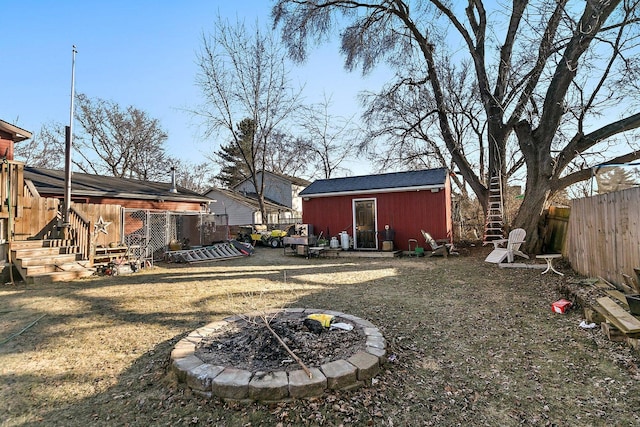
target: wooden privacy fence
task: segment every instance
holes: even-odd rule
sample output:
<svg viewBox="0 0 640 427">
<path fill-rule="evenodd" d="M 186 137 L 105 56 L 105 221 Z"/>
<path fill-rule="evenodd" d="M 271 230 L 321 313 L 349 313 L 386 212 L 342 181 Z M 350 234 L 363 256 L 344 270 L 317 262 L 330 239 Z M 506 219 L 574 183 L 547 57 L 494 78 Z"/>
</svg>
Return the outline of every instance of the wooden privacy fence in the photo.
<svg viewBox="0 0 640 427">
<path fill-rule="evenodd" d="M 78 243 L 82 248 L 83 252 L 88 246 L 87 234 L 95 238 L 95 245 L 100 246 L 106 246 L 111 243 L 119 243 L 123 242 L 122 229 L 122 209 L 120 205 L 79 203 L 71 202 L 72 214 L 70 219 L 74 228 L 84 236 L 77 235 Z M 18 240 L 55 238 L 59 236 L 57 228 L 60 219 L 59 214 L 61 202 L 58 198 L 46 198 L 35 195 L 33 190 L 25 183 L 19 216 L 14 219 L 14 239 Z M 105 228 L 108 233 L 94 233 L 94 226 L 101 216 L 108 224 Z"/>
<path fill-rule="evenodd" d="M 122 207 L 119 205 L 101 204 L 81 203 L 71 203 L 71 208 L 80 214 L 85 221 L 90 222 L 90 233 L 94 232 L 95 225 L 101 217 L 105 223 L 109 223 L 105 228 L 107 233 L 99 232 L 94 234 L 94 242 L 96 246 L 107 246 L 112 243 L 119 244 L 123 243 L 122 228 Z"/>
<path fill-rule="evenodd" d="M 22 206 L 22 215 L 14 220 L 14 240 L 25 240 L 33 238 L 43 239 L 51 237 L 57 223 L 57 217 L 60 203 L 58 199 L 51 198 L 31 197 L 25 197 Z"/>
<path fill-rule="evenodd" d="M 543 249 L 543 253 L 560 253 L 563 249 L 570 217 L 571 209 L 567 207 L 551 206 L 545 216 L 545 227 L 543 239 L 544 244 Z"/>
<path fill-rule="evenodd" d="M 574 270 L 583 275 L 591 277 L 599 276 L 609 281 L 620 284 L 624 282 L 623 273 L 635 278 L 634 267 L 640 267 L 640 187 L 586 198 L 573 200 L 572 203 L 566 242 L 563 252 L 564 257 L 569 260 Z"/>
</svg>

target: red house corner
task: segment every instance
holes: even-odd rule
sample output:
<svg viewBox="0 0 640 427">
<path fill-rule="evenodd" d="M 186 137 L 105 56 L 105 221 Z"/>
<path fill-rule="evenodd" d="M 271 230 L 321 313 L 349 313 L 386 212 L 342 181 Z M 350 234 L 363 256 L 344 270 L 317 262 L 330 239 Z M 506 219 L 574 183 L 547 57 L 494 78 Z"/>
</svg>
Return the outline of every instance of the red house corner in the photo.
<svg viewBox="0 0 640 427">
<path fill-rule="evenodd" d="M 301 192 L 304 223 L 313 225 L 314 234 L 322 233 L 326 239 L 346 231 L 353 239 L 353 248 L 360 250 L 382 250 L 382 240 L 389 240 L 384 227 L 388 225 L 393 232 L 394 249 L 409 250 L 408 239 L 416 239 L 419 246 L 426 246 L 420 230 L 425 230 L 437 240 L 446 240 L 453 243 L 451 211 L 451 194 L 449 172 L 444 168 L 318 180 L 314 182 Z"/>
<path fill-rule="evenodd" d="M 32 137 L 32 133 L 2 120 L 0 120 L 0 158 L 5 158 L 8 160 L 14 160 L 14 143 L 26 140 Z"/>
</svg>

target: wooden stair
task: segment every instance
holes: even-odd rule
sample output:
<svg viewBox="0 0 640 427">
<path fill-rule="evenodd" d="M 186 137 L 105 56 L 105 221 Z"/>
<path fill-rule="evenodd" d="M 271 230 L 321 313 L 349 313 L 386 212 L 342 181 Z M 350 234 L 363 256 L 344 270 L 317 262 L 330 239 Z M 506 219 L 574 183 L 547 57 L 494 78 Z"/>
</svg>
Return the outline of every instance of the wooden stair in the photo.
<svg viewBox="0 0 640 427">
<path fill-rule="evenodd" d="M 58 239 L 51 240 L 37 240 L 15 241 L 10 243 L 11 259 L 16 269 L 24 281 L 29 284 L 38 284 L 64 281 L 68 281 L 93 275 L 96 270 L 88 267 L 89 262 L 80 260 L 79 249 L 69 241 Z"/>
</svg>

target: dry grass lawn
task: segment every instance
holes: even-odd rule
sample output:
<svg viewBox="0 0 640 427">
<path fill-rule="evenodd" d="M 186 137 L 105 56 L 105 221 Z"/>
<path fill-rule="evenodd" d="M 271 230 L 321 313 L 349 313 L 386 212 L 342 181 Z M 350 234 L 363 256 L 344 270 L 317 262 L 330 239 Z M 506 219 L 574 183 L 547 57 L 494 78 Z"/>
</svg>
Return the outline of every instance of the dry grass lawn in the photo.
<svg viewBox="0 0 640 427">
<path fill-rule="evenodd" d="M 127 276 L 92 278 L 80 281 L 39 286 L 0 286 L 0 426 L 200 425 L 240 426 L 277 425 L 379 425 L 383 426 L 446 425 L 639 425 L 640 381 L 637 351 L 604 339 L 600 330 L 579 329 L 581 309 L 562 315 L 551 313 L 550 303 L 562 297 L 557 286 L 573 276 L 540 275 L 540 269 L 504 269 L 482 262 L 489 248 L 471 248 L 456 258 L 312 259 L 284 256 L 281 250 L 259 248 L 253 257 L 192 265 L 163 265 Z M 347 392 L 326 392 L 323 398 L 269 405 L 229 403 L 190 395 L 167 370 L 172 345 L 194 329 L 243 309 L 249 311 L 254 303 L 242 297 L 249 292 L 259 298 L 258 304 L 271 307 L 294 306 L 324 308 L 353 314 L 376 323 L 388 341 L 390 361 L 369 387 Z"/>
</svg>

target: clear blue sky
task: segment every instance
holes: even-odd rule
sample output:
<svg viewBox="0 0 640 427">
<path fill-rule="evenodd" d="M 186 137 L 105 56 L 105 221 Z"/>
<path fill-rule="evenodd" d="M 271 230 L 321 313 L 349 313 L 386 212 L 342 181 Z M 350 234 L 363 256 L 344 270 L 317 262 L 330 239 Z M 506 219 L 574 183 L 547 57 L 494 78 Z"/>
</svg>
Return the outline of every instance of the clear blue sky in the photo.
<svg viewBox="0 0 640 427">
<path fill-rule="evenodd" d="M 210 32 L 218 14 L 233 21 L 238 17 L 253 25 L 257 17 L 261 24 L 270 24 L 271 0 L 193 0 L 177 1 L 155 0 L 68 1 L 40 0 L 1 0 L 2 32 L 0 47 L 4 61 L 0 69 L 3 97 L 0 107 L 0 118 L 35 133 L 39 132 L 42 125 L 52 121 L 69 124 L 71 80 L 72 45 L 76 44 L 75 90 L 91 97 L 111 100 L 123 107 L 133 105 L 159 120 L 169 135 L 167 146 L 170 155 L 192 162 L 202 162 L 202 152 L 209 152 L 216 141 L 201 141 L 193 117 L 182 109 L 195 107 L 200 101 L 200 93 L 194 83 L 197 71 L 195 54 L 199 50 L 202 33 Z M 336 115 L 350 116 L 361 112 L 356 97 L 359 91 L 368 87 L 375 90 L 382 85 L 382 72 L 364 80 L 358 72 L 344 73 L 342 59 L 334 45 L 313 51 L 307 64 L 292 69 L 291 77 L 305 85 L 305 99 L 307 103 L 321 102 L 323 92 L 333 97 Z M 366 164 L 352 164 L 354 175 L 372 172 Z"/>
</svg>

